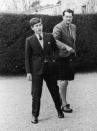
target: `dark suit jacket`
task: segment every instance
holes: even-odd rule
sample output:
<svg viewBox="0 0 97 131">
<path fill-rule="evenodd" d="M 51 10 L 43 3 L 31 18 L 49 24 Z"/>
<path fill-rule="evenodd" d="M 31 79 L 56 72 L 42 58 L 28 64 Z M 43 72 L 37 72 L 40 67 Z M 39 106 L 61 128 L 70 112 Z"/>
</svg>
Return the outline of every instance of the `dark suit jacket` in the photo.
<svg viewBox="0 0 97 131">
<path fill-rule="evenodd" d="M 31 36 L 26 39 L 25 55 L 25 61 L 26 73 L 32 73 L 33 76 L 33 74 L 36 75 L 41 75 L 43 71 L 44 64 L 44 60 L 49 61 L 50 61 L 52 57 L 53 51 L 54 50 L 56 49 L 56 43 L 52 35 L 53 34 L 43 33 L 43 42 L 44 48 L 43 50 L 35 34 Z"/>
<path fill-rule="evenodd" d="M 55 38 L 56 39 L 62 42 L 63 43 L 67 44 L 68 45 L 74 49 L 75 51 L 75 47 L 76 35 L 76 26 L 73 24 L 70 25 L 71 33 L 70 35 L 70 32 L 67 28 L 63 21 L 61 22 L 54 27 L 53 31 L 53 35 Z"/>
</svg>

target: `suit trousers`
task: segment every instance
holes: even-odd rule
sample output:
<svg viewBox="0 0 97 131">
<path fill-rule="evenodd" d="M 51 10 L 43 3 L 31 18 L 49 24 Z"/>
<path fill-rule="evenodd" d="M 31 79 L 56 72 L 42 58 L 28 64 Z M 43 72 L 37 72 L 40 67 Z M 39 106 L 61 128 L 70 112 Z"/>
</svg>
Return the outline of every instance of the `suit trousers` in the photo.
<svg viewBox="0 0 97 131">
<path fill-rule="evenodd" d="M 36 117 L 40 116 L 39 115 L 40 108 L 40 104 L 42 91 L 43 80 L 45 80 L 47 86 L 50 93 L 55 104 L 55 106 L 57 110 L 57 111 L 61 110 L 61 103 L 59 93 L 59 87 L 57 85 L 57 81 L 55 77 L 54 76 L 49 74 L 48 69 L 48 63 L 44 64 L 43 74 L 41 75 L 32 75 L 32 86 L 31 90 L 32 100 L 32 115 Z"/>
</svg>

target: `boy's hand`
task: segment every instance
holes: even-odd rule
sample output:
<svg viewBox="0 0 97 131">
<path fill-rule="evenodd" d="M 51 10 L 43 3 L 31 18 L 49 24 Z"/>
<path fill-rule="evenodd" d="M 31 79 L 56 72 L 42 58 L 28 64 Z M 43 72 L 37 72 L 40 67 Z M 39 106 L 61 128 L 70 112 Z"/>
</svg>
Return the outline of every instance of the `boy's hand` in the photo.
<svg viewBox="0 0 97 131">
<path fill-rule="evenodd" d="M 28 81 L 32 81 L 32 77 L 31 73 L 27 73 L 27 79 Z"/>
</svg>

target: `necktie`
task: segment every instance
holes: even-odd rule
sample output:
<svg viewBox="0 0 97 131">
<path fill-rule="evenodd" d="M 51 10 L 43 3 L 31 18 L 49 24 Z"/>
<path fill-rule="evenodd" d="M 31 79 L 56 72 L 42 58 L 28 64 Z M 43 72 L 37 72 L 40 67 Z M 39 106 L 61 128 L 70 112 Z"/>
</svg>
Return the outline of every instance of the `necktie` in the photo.
<svg viewBox="0 0 97 131">
<path fill-rule="evenodd" d="M 41 47 L 44 48 L 43 42 L 42 38 L 43 39 L 41 35 L 39 33 L 38 37 Z"/>
<path fill-rule="evenodd" d="M 69 26 L 67 26 L 68 31 L 70 31 L 69 28 Z"/>
<path fill-rule="evenodd" d="M 71 27 L 69 26 L 67 26 L 67 28 L 69 32 L 71 37 L 73 38 L 71 30 Z"/>
<path fill-rule="evenodd" d="M 72 36 L 71 33 L 71 31 L 70 26 L 67 26 L 67 28 L 71 36 Z"/>
<path fill-rule="evenodd" d="M 42 37 L 39 33 L 39 40 L 42 40 Z"/>
</svg>

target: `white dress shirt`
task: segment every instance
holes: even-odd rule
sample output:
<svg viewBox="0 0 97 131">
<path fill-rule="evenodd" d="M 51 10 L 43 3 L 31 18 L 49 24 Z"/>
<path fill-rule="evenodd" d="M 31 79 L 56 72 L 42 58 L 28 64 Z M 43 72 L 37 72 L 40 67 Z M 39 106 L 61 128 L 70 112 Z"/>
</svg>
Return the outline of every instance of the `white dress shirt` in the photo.
<svg viewBox="0 0 97 131">
<path fill-rule="evenodd" d="M 41 46 L 43 49 L 43 34 L 40 34 L 42 38 L 42 40 L 39 40 L 39 36 L 40 35 L 36 34 L 37 39 L 38 39 Z"/>
</svg>

